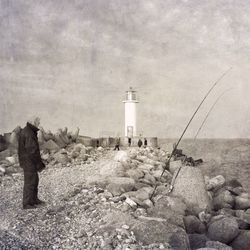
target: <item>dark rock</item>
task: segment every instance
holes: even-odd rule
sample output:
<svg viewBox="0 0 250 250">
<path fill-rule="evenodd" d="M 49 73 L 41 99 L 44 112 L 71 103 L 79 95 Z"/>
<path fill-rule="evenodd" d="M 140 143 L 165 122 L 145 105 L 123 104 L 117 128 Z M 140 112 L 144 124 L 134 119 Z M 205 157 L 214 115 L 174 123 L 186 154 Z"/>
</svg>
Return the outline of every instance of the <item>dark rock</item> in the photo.
<svg viewBox="0 0 250 250">
<path fill-rule="evenodd" d="M 136 239 L 140 241 L 145 244 L 159 243 L 163 243 L 165 242 L 169 243 L 169 244 L 173 250 L 185 250 L 189 249 L 189 240 L 186 233 L 185 233 L 184 229 L 181 228 L 166 222 L 159 221 L 155 220 L 140 220 L 132 226 L 131 229 L 134 233 L 136 237 Z"/>
<path fill-rule="evenodd" d="M 227 217 L 223 217 L 220 219 L 216 220 L 209 224 L 208 231 L 208 236 L 211 240 L 218 241 L 219 241 L 226 244 L 232 241 L 239 233 L 238 223 L 237 223 L 236 219 Z"/>
<path fill-rule="evenodd" d="M 249 250 L 250 248 L 250 231 L 242 230 L 241 230 L 239 234 L 233 241 L 230 245 L 232 246 L 234 250 Z"/>
<path fill-rule="evenodd" d="M 238 222 L 241 229 L 248 229 L 250 226 L 250 213 L 246 211 L 242 210 L 236 210 L 235 213 L 236 217 L 239 219 Z"/>
<path fill-rule="evenodd" d="M 209 240 L 205 234 L 190 234 L 188 235 L 189 239 L 190 245 L 191 250 L 195 250 L 199 248 L 202 248 L 206 246 L 206 242 Z"/>
<path fill-rule="evenodd" d="M 242 219 L 237 217 L 235 217 L 235 218 L 238 224 L 239 228 L 239 229 L 246 230 L 250 229 L 250 224 L 249 224 Z"/>
<path fill-rule="evenodd" d="M 184 223 L 186 231 L 188 234 L 192 234 L 196 233 L 201 234 L 205 233 L 206 229 L 205 225 L 195 216 L 191 215 L 184 217 Z"/>
<path fill-rule="evenodd" d="M 235 187 L 237 188 L 233 188 L 233 190 L 232 190 L 235 195 L 239 195 L 245 192 L 246 191 L 242 188 L 244 187 Z"/>
<path fill-rule="evenodd" d="M 242 187 L 242 184 L 236 179 L 232 179 L 227 181 L 226 180 L 225 186 L 229 186 L 233 188 L 240 187 Z"/>
</svg>

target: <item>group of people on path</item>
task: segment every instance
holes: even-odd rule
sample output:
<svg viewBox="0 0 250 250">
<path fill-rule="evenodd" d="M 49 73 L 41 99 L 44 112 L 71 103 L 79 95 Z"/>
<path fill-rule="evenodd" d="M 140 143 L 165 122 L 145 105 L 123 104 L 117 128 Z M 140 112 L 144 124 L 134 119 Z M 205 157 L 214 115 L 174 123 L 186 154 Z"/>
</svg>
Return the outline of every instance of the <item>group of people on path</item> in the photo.
<svg viewBox="0 0 250 250">
<path fill-rule="evenodd" d="M 120 137 L 117 137 L 115 140 L 115 146 L 114 150 L 118 150 L 119 152 L 120 148 Z M 139 148 L 141 148 L 143 144 L 142 140 L 140 139 L 139 139 L 137 144 Z M 132 141 L 132 140 L 129 136 L 128 141 L 128 145 L 130 148 Z M 148 139 L 144 138 L 144 147 L 147 147 L 148 143 L 147 145 L 147 140 Z"/>
</svg>

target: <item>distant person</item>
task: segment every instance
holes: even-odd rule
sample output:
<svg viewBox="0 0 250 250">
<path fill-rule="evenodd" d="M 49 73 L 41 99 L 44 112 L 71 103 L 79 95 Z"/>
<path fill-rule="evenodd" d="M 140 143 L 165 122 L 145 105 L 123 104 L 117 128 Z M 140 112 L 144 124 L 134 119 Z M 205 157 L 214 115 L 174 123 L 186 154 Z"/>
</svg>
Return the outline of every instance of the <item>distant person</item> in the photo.
<svg viewBox="0 0 250 250">
<path fill-rule="evenodd" d="M 147 140 L 148 139 L 144 138 L 144 147 L 147 147 Z"/>
<path fill-rule="evenodd" d="M 130 148 L 131 144 L 131 138 L 129 136 L 128 141 L 128 145 Z"/>
<path fill-rule="evenodd" d="M 139 139 L 138 142 L 138 147 L 140 148 L 141 147 L 143 143 L 141 139 Z"/>
<path fill-rule="evenodd" d="M 25 128 L 21 130 L 18 143 L 18 155 L 20 166 L 23 170 L 24 174 L 23 202 L 23 209 L 27 209 L 36 208 L 36 204 L 37 205 L 45 203 L 38 198 L 38 189 L 39 179 L 38 172 L 41 172 L 45 167 L 44 163 L 43 163 L 41 158 L 37 135 L 38 127 L 40 123 L 40 119 L 37 117 L 28 122 Z"/>
<path fill-rule="evenodd" d="M 118 136 L 115 140 L 115 146 L 114 150 L 115 150 L 117 149 L 119 152 L 120 148 L 119 150 L 120 143 L 120 139 Z"/>
<path fill-rule="evenodd" d="M 96 146 L 98 149 L 99 145 L 99 140 L 97 140 L 96 142 Z"/>
</svg>

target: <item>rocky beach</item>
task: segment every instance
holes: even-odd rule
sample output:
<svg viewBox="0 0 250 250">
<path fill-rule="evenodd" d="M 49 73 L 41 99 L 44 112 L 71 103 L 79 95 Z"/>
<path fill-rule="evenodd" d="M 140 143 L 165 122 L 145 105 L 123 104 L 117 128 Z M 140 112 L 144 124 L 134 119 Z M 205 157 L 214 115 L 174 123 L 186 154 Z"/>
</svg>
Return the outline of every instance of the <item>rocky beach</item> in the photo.
<svg viewBox="0 0 250 250">
<path fill-rule="evenodd" d="M 124 147 L 119 151 L 115 151 L 111 148 L 85 146 L 81 143 L 73 142 L 65 146 L 48 149 L 41 145 L 41 153 L 43 160 L 46 164 L 46 168 L 40 175 L 40 181 L 39 188 L 40 198 L 46 201 L 46 205 L 29 210 L 22 210 L 22 197 L 23 177 L 22 170 L 19 166 L 15 150 L 5 150 L 1 152 L 1 184 L 0 188 L 1 200 L 0 210 L 1 218 L 0 245 L 1 249 L 131 249 L 173 249 L 177 250 L 192 249 L 245 250 L 249 248 L 250 226 L 250 199 L 248 189 L 241 184 L 245 182 L 244 176 L 242 179 L 218 173 L 213 170 L 215 162 L 205 157 L 203 163 L 195 166 L 183 161 L 183 157 L 174 157 L 161 177 L 162 172 L 170 153 L 166 146 L 158 148 L 150 148 Z M 171 182 L 178 171 L 178 175 L 175 181 L 173 191 L 169 193 Z M 226 165 L 217 161 L 217 171 L 221 171 L 220 167 Z M 214 159 L 218 160 L 218 156 L 214 150 Z M 155 186 L 156 191 L 152 199 L 151 197 Z M 249 171 L 247 167 L 243 172 Z M 169 140 L 168 145 L 172 146 Z M 207 150 L 211 153 L 211 148 Z"/>
</svg>

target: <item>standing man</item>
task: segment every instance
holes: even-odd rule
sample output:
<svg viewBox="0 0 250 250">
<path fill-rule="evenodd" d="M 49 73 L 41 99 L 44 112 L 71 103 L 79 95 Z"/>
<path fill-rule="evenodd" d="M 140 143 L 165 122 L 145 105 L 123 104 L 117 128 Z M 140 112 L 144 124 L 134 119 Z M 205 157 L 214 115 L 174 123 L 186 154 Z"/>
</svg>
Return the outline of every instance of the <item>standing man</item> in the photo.
<svg viewBox="0 0 250 250">
<path fill-rule="evenodd" d="M 119 152 L 120 148 L 119 150 L 120 142 L 120 137 L 117 137 L 115 140 L 115 146 L 114 150 L 116 150 L 116 148 Z"/>
<path fill-rule="evenodd" d="M 129 137 L 128 140 L 128 145 L 130 148 L 131 144 L 131 137 Z"/>
<path fill-rule="evenodd" d="M 23 168 L 24 174 L 23 202 L 23 209 L 27 209 L 36 208 L 36 205 L 45 203 L 38 199 L 38 187 L 39 179 L 38 172 L 41 172 L 45 167 L 44 163 L 43 163 L 41 158 L 37 135 L 38 127 L 40 123 L 40 119 L 37 117 L 27 122 L 27 124 L 25 128 L 21 130 L 19 139 L 18 144 L 18 155 L 20 167 Z"/>
<path fill-rule="evenodd" d="M 142 145 L 143 144 L 141 139 L 139 139 L 138 142 L 138 147 L 140 148 Z"/>
</svg>

